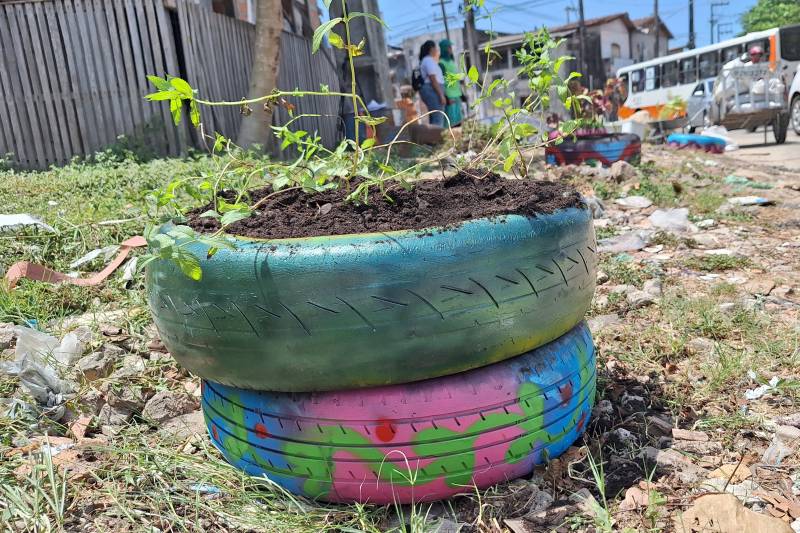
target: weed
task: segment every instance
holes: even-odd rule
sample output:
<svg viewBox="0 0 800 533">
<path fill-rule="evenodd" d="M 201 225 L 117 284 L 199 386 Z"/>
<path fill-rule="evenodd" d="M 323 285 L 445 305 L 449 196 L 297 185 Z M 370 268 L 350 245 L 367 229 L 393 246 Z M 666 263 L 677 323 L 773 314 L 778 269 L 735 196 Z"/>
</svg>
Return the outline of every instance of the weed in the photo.
<svg viewBox="0 0 800 533">
<path fill-rule="evenodd" d="M 701 214 L 708 214 L 715 213 L 717 209 L 725 203 L 725 197 L 718 193 L 710 191 L 702 191 L 694 195 L 690 196 L 689 200 L 692 207 L 691 211 Z"/>
<path fill-rule="evenodd" d="M 656 206 L 674 206 L 677 200 L 677 194 L 672 184 L 658 181 L 650 177 L 643 177 L 640 181 L 637 193 L 650 199 Z"/>
<path fill-rule="evenodd" d="M 690 258 L 683 263 L 689 268 L 706 272 L 715 272 L 739 269 L 752 266 L 752 261 L 746 257 L 731 255 L 704 255 Z"/>
</svg>

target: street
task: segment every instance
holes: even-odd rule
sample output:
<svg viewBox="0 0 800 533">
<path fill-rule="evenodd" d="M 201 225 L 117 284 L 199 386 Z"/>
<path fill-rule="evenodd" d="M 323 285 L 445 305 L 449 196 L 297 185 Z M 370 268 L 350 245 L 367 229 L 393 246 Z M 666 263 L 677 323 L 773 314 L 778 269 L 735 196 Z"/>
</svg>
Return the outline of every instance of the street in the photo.
<svg viewBox="0 0 800 533">
<path fill-rule="evenodd" d="M 774 166 L 782 166 L 795 171 L 800 171 L 800 136 L 790 130 L 785 144 L 781 145 L 775 144 L 774 137 L 771 131 L 767 131 L 767 144 L 764 143 L 764 132 L 760 130 L 754 133 L 748 133 L 743 130 L 729 131 L 729 137 L 740 146 L 740 150 L 728 152 L 730 156 L 746 161 L 759 164 L 766 164 Z"/>
</svg>

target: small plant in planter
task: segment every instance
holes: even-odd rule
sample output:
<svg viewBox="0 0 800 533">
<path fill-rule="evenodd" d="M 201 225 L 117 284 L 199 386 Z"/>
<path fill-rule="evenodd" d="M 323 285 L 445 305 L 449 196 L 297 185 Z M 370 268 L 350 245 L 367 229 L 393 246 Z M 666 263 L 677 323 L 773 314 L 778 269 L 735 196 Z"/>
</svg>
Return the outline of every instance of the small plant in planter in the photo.
<svg viewBox="0 0 800 533">
<path fill-rule="evenodd" d="M 316 134 L 293 128 L 302 110 L 302 98 L 311 94 L 358 99 L 354 83 L 347 94 L 329 91 L 278 91 L 244 102 L 209 102 L 182 79 L 150 78 L 158 90 L 148 98 L 169 101 L 177 121 L 187 102 L 193 124 L 200 125 L 202 107 L 215 105 L 286 106 L 294 116 L 287 124 L 273 129 L 282 147 L 294 147 L 299 155 L 289 163 L 265 161 L 239 149 L 217 134 L 211 151 L 220 169 L 214 175 L 173 182 L 150 196 L 156 218 L 145 234 L 151 249 L 146 274 L 149 303 L 161 337 L 177 361 L 206 380 L 204 407 L 212 436 L 229 459 L 246 470 L 286 479 L 284 486 L 313 497 L 335 499 L 334 453 L 339 445 L 357 447 L 356 455 L 389 445 L 399 430 L 378 396 L 322 395 L 322 402 L 343 403 L 338 415 L 376 423 L 352 424 L 326 418 L 306 428 L 305 402 L 283 394 L 348 390 L 389 385 L 417 390 L 412 383 L 502 363 L 572 333 L 565 345 L 544 350 L 560 369 L 558 394 L 531 375 L 517 394 L 534 418 L 510 416 L 530 438 L 514 453 L 515 475 L 561 451 L 584 429 L 594 391 L 593 354 L 589 334 L 579 326 L 593 294 L 596 263 L 592 217 L 576 191 L 560 183 L 528 180 L 535 148 L 552 142 L 526 119 L 544 116 L 553 86 L 564 102 L 573 98 L 557 74 L 563 59 L 551 57 L 556 43 L 545 33 L 529 36 L 520 54 L 533 95 L 516 107 L 513 93 L 500 95 L 503 81 L 487 83 L 471 68 L 463 77 L 503 112 L 504 119 L 481 151 L 469 161 L 456 161 L 454 171 L 441 179 L 417 179 L 417 169 L 450 156 L 442 153 L 404 169 L 391 166 L 392 143 L 380 146 L 372 139 L 345 140 L 334 149 L 325 148 Z M 453 437 L 445 448 L 434 443 L 452 438 L 448 424 L 437 430 L 427 455 L 448 455 L 430 486 L 427 500 L 463 490 L 464 482 L 491 483 L 499 477 L 473 478 L 472 441 Z M 314 32 L 315 48 L 326 35 L 330 44 L 346 51 L 352 63 L 365 44 L 350 42 L 349 22 L 358 17 L 376 17 L 348 10 L 342 0 L 343 16 L 328 21 Z M 374 480 L 399 468 L 410 475 L 418 464 L 382 468 L 383 452 L 360 464 Z M 473 437 L 506 426 L 509 417 L 482 417 L 469 421 Z M 308 462 L 308 451 L 289 442 L 302 436 L 316 439 L 331 455 Z M 277 459 L 257 454 L 251 446 L 288 446 Z M 502 367 L 497 378 L 519 385 L 518 374 Z M 246 401 L 243 389 L 280 392 Z M 295 432 L 295 437 L 268 442 L 277 430 Z M 397 399 L 406 394 L 386 388 L 374 393 Z M 374 125 L 379 119 L 356 113 L 355 121 Z M 541 409 L 558 414 L 556 425 L 543 417 Z M 502 169 L 520 179 L 505 179 L 494 171 Z M 453 405 L 453 409 L 476 410 L 476 405 Z M 561 128 L 571 132 L 579 123 L 567 122 Z M 299 470 L 307 483 L 295 485 Z M 292 462 L 295 451 L 306 459 Z M 412 423 L 409 430 L 424 436 Z"/>
<path fill-rule="evenodd" d="M 590 91 L 581 85 L 577 79 L 570 84 L 570 89 L 578 104 L 570 109 L 582 126 L 574 130 L 570 138 L 557 129 L 550 133 L 550 138 L 564 141 L 546 147 L 546 162 L 553 165 L 584 164 L 610 166 L 617 161 L 625 161 L 637 165 L 641 157 L 641 139 L 635 134 L 609 133 L 604 126 L 605 117 L 613 105 L 610 96 L 601 90 Z"/>
</svg>

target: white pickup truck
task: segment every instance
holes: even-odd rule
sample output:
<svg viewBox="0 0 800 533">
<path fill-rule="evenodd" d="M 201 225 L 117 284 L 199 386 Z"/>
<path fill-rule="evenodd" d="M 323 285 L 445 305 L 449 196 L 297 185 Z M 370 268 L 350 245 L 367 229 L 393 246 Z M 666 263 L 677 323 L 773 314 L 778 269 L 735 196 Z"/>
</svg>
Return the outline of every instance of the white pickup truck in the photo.
<svg viewBox="0 0 800 533">
<path fill-rule="evenodd" d="M 789 97 L 791 117 L 791 123 L 794 130 L 797 135 L 800 135 L 800 65 L 798 65 L 797 72 L 795 75 L 789 91 Z"/>
</svg>

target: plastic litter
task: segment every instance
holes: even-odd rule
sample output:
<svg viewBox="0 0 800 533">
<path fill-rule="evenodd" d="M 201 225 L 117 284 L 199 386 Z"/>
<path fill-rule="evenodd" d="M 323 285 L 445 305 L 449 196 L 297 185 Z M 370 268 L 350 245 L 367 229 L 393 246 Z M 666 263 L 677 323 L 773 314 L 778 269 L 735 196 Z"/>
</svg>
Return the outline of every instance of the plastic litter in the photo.
<svg viewBox="0 0 800 533">
<path fill-rule="evenodd" d="M 598 251 L 601 253 L 615 253 L 639 251 L 643 249 L 648 245 L 649 233 L 638 231 L 619 235 L 600 240 L 598 243 Z"/>
<path fill-rule="evenodd" d="M 69 264 L 69 268 L 74 269 L 79 267 L 92 261 L 98 257 L 103 256 L 105 261 L 110 260 L 119 249 L 119 245 L 111 245 L 105 247 L 96 249 L 89 252 L 75 261 Z"/>
<path fill-rule="evenodd" d="M 745 391 L 745 398 L 748 400 L 755 400 L 776 389 L 781 379 L 774 375 L 769 382 L 761 385 L 753 389 L 749 389 Z M 752 371 L 748 371 L 748 377 L 754 381 L 758 381 L 758 376 Z"/>
<path fill-rule="evenodd" d="M 677 232 L 685 232 L 694 228 L 688 218 L 689 212 L 687 208 L 677 208 L 673 209 L 659 209 L 653 212 L 648 218 L 653 227 L 661 230 Z"/>
<path fill-rule="evenodd" d="M 623 208 L 636 209 L 643 209 L 651 206 L 653 204 L 651 200 L 643 196 L 630 196 L 623 198 L 619 198 L 615 200 L 615 204 L 622 206 Z"/>
<path fill-rule="evenodd" d="M 755 196 L 743 196 L 741 197 L 737 197 L 729 198 L 728 201 L 729 204 L 740 206 L 753 206 L 751 205 L 763 206 L 774 205 L 775 202 L 766 198 Z"/>
<path fill-rule="evenodd" d="M 771 189 L 774 187 L 772 185 L 767 183 L 755 182 L 748 178 L 740 176 L 733 175 L 729 175 L 723 180 L 725 184 L 732 185 L 737 185 L 744 186 L 757 189 Z"/>
<path fill-rule="evenodd" d="M 33 397 L 40 406 L 45 408 L 45 414 L 55 420 L 59 420 L 65 413 L 65 402 L 74 391 L 74 384 L 60 377 L 60 371 L 71 367 L 82 354 L 89 334 L 88 328 L 81 328 L 64 336 L 60 341 L 51 335 L 30 328 L 18 327 L 14 329 L 17 336 L 14 362 L 0 362 L 0 373 L 18 377 L 21 387 Z"/>
<path fill-rule="evenodd" d="M 10 231 L 16 231 L 25 227 L 31 226 L 38 227 L 47 231 L 55 233 L 55 229 L 42 221 L 29 214 L 0 214 L 0 233 Z"/>
</svg>

